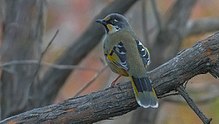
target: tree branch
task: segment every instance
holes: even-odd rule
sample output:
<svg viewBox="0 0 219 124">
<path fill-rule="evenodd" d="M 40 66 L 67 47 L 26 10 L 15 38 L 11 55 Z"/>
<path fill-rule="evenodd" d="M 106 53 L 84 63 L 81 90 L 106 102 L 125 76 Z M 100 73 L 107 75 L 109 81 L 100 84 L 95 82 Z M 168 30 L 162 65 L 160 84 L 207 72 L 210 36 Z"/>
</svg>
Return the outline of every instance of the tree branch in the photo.
<svg viewBox="0 0 219 124">
<path fill-rule="evenodd" d="M 149 37 L 148 33 L 147 18 L 147 11 L 146 13 L 147 7 L 146 8 L 147 4 L 147 1 L 145 0 L 141 0 L 141 9 L 142 13 L 141 11 L 142 15 L 142 29 L 144 40 L 144 45 L 148 46 L 147 47 L 147 48 L 151 48 L 151 45 L 149 41 L 149 38 L 148 35 Z"/>
<path fill-rule="evenodd" d="M 219 30 L 219 18 L 213 17 L 215 18 L 211 17 L 213 18 L 205 18 L 197 20 L 192 20 L 188 22 L 186 26 L 186 30 L 184 35 L 187 36 L 189 36 L 203 33 L 212 32 L 218 30 Z"/>
<path fill-rule="evenodd" d="M 200 88 L 196 89 L 198 88 L 189 88 L 189 90 L 188 90 L 190 94 L 190 96 L 193 96 L 193 94 L 196 95 L 194 94 L 199 94 L 198 97 L 193 98 L 193 99 L 195 103 L 200 105 L 204 105 L 214 102 L 219 97 L 219 93 L 218 88 L 219 90 L 219 86 L 216 82 L 213 84 L 208 84 L 207 87 L 203 87 L 205 88 L 204 90 L 200 90 Z M 186 103 L 186 102 L 182 100 L 184 99 L 179 99 L 175 96 L 172 95 L 180 95 L 178 94 L 180 93 L 176 92 L 169 95 L 168 93 L 169 97 L 171 95 L 173 96 L 166 98 L 166 96 L 168 95 L 162 96 L 162 98 L 165 97 L 165 99 L 162 101 L 178 104 L 185 105 Z"/>
<path fill-rule="evenodd" d="M 161 30 L 162 26 L 162 21 L 161 23 L 160 15 L 158 11 L 156 1 L 154 0 L 149 1 L 151 2 L 152 9 L 155 17 L 156 23 L 158 27 L 158 30 Z"/>
<path fill-rule="evenodd" d="M 50 105 L 45 107 L 34 109 L 9 118 L 2 121 L 0 123 L 89 123 L 96 122 L 101 120 L 108 119 L 115 116 L 122 115 L 128 112 L 137 108 L 138 104 L 136 103 L 130 82 L 118 84 L 118 87 L 110 88 L 83 96 L 69 99 L 59 104 Z M 153 70 L 148 73 L 153 83 L 153 85 L 158 96 L 161 96 L 172 91 L 174 91 L 180 86 L 188 80 L 197 75 L 209 72 L 210 73 L 217 77 L 219 76 L 219 33 L 217 33 L 204 40 L 199 42 L 191 48 L 185 50 L 181 52 L 175 57 L 169 61 Z"/>
<path fill-rule="evenodd" d="M 204 124 L 210 124 L 210 123 L 212 119 L 208 119 L 199 109 L 192 99 L 190 98 L 188 94 L 185 90 L 183 86 L 179 86 L 177 89 L 177 90 L 179 93 L 186 101 L 190 107 L 198 116 L 202 121 Z"/>
</svg>

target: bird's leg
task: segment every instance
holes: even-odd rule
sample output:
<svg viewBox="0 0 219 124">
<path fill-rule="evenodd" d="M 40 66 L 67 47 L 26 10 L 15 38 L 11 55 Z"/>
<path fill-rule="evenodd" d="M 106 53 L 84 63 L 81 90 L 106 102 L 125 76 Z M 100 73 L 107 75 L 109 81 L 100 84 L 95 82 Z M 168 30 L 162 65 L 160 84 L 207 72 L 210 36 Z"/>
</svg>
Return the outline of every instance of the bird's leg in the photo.
<svg viewBox="0 0 219 124">
<path fill-rule="evenodd" d="M 121 76 L 120 74 L 113 82 L 112 81 L 110 87 L 114 87 L 115 86 L 117 81 Z"/>
</svg>

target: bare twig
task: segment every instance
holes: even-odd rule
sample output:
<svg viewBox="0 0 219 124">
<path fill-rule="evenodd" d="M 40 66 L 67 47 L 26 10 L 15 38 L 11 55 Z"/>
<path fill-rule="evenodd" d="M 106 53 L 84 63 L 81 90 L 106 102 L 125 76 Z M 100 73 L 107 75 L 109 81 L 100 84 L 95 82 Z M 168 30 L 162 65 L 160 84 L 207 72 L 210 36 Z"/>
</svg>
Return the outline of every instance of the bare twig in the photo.
<svg viewBox="0 0 219 124">
<path fill-rule="evenodd" d="M 102 73 L 106 70 L 108 66 L 106 65 L 97 73 L 96 73 L 94 77 L 80 89 L 74 96 L 75 97 L 77 97 L 79 95 L 91 85 Z"/>
<path fill-rule="evenodd" d="M 166 97 L 175 95 L 179 95 L 179 93 L 178 92 L 174 92 L 172 93 L 168 93 L 161 96 L 158 96 L 159 99 L 165 98 Z"/>
<path fill-rule="evenodd" d="M 35 72 L 33 74 L 32 80 L 30 81 L 29 86 L 27 90 L 28 96 L 28 102 L 30 103 L 26 103 L 24 104 L 29 104 L 31 103 L 32 105 L 33 101 L 32 95 L 34 90 L 31 90 L 32 87 L 35 87 L 36 90 L 36 88 L 34 82 L 36 82 L 34 81 L 39 82 L 39 76 L 38 74 L 41 68 L 41 64 L 44 56 L 50 46 L 56 37 L 59 31 L 60 30 L 57 30 L 52 38 L 48 44 L 45 49 L 41 54 L 39 59 L 37 65 Z"/>
<path fill-rule="evenodd" d="M 147 12 L 146 8 L 146 4 L 147 6 L 146 1 L 147 0 L 141 0 L 142 4 L 141 3 L 142 13 L 142 28 L 144 40 L 144 44 L 145 44 L 147 48 L 151 48 L 151 47 L 148 36 L 148 31 L 147 28 L 148 30 L 147 26 L 148 28 L 147 23 L 147 15 L 146 10 Z"/>
<path fill-rule="evenodd" d="M 161 30 L 162 26 L 161 19 L 160 21 L 160 17 L 157 7 L 156 0 L 151 0 L 151 3 L 154 14 L 158 27 L 158 30 Z"/>
<path fill-rule="evenodd" d="M 179 86 L 177 89 L 177 90 L 179 93 L 186 101 L 190 107 L 198 116 L 202 121 L 204 124 L 210 124 L 210 123 L 212 119 L 211 118 L 209 119 L 203 114 L 194 102 L 190 97 L 187 92 L 186 92 L 184 87 L 183 86 Z"/>
<path fill-rule="evenodd" d="M 216 100 L 218 99 L 219 95 L 219 94 L 211 94 L 211 96 L 207 97 L 202 97 L 194 99 L 194 102 L 199 105 L 205 105 L 209 103 L 211 103 Z M 163 99 L 166 103 L 167 102 L 173 103 L 186 105 L 186 102 L 180 99 L 176 99 L 176 97 L 166 97 Z M 175 95 L 179 95 L 179 93 L 175 93 L 177 94 L 172 94 Z"/>
<path fill-rule="evenodd" d="M 56 37 L 59 31 L 60 30 L 57 30 L 52 38 L 45 49 L 41 54 L 36 68 L 36 71 L 34 72 L 33 79 L 30 84 L 30 88 L 32 86 L 36 78 L 37 80 L 38 78 L 38 73 L 39 73 L 42 61 L 43 58 L 45 54 L 48 50 L 48 48 L 49 48 Z"/>
<path fill-rule="evenodd" d="M 204 91 L 199 89 L 198 90 L 195 88 L 191 88 L 188 90 L 192 92 L 189 92 L 192 97 L 193 95 L 194 94 L 199 94 L 198 97 L 196 97 L 193 99 L 196 104 L 201 104 L 199 105 L 204 104 L 211 103 L 213 101 L 217 100 L 219 96 L 219 90 L 218 92 L 219 85 L 217 83 L 219 82 L 216 82 L 210 85 L 206 85 L 208 86 L 204 88 Z M 176 99 L 176 97 L 169 97 L 164 99 L 165 102 L 169 102 L 179 104 L 186 104 L 186 102 L 180 99 Z M 186 87 L 184 86 L 183 86 L 184 88 Z M 206 83 L 208 83 L 207 81 Z"/>
<path fill-rule="evenodd" d="M 44 62 L 42 61 L 40 64 L 42 66 L 47 66 L 51 68 L 62 70 L 64 70 L 69 69 L 69 70 L 73 69 L 77 69 L 81 70 L 90 71 L 98 72 L 98 69 L 91 68 L 87 67 L 83 67 L 76 65 L 60 65 L 52 63 Z M 39 64 L 39 62 L 38 60 L 22 60 L 18 61 L 20 60 L 14 60 L 16 61 L 11 61 L 6 63 L 0 64 L 0 68 L 1 68 L 13 65 L 25 65 L 32 64 L 36 65 L 34 64 Z"/>
</svg>

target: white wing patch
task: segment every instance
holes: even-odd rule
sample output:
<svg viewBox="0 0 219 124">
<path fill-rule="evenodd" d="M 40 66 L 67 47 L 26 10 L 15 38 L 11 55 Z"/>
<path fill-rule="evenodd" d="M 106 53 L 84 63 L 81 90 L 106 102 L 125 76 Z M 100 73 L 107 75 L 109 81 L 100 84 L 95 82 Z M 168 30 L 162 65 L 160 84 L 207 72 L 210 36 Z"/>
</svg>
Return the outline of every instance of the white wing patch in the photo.
<svg viewBox="0 0 219 124">
<path fill-rule="evenodd" d="M 144 64 L 145 65 L 149 65 L 150 63 L 150 55 L 148 49 L 145 47 L 143 45 L 139 40 L 136 40 L 137 46 L 140 56 L 141 57 Z"/>
</svg>

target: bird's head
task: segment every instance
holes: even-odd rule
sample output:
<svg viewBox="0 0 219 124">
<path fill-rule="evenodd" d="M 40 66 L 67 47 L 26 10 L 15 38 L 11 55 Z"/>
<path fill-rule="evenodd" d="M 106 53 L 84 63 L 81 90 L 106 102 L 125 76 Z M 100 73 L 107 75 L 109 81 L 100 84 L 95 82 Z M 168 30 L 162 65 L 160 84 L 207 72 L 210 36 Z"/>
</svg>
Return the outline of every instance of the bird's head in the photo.
<svg viewBox="0 0 219 124">
<path fill-rule="evenodd" d="M 126 18 L 122 15 L 116 13 L 112 13 L 112 14 L 107 15 L 105 18 L 96 20 L 96 22 L 102 24 L 105 28 L 106 32 L 109 34 L 114 33 L 121 30 L 129 27 L 129 24 Z"/>
</svg>

